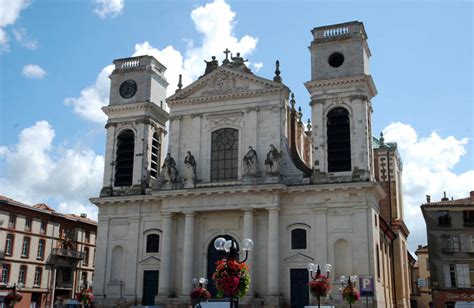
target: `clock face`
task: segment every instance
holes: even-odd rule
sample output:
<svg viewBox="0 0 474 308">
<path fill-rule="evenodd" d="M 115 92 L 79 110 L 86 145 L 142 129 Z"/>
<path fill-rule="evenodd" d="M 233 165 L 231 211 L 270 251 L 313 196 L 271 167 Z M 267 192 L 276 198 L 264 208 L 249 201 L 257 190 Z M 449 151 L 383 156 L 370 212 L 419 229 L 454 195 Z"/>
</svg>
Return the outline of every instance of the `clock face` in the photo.
<svg viewBox="0 0 474 308">
<path fill-rule="evenodd" d="M 120 94 L 123 98 L 128 99 L 132 97 L 136 94 L 137 90 L 137 85 L 135 81 L 131 80 L 126 80 L 120 85 L 120 89 L 119 90 Z"/>
</svg>

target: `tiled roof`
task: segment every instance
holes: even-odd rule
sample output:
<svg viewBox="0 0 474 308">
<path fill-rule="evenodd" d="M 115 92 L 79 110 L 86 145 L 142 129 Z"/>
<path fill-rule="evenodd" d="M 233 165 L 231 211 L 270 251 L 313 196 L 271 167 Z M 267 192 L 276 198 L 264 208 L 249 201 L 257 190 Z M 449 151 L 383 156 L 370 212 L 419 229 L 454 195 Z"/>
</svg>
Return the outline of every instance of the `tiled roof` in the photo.
<svg viewBox="0 0 474 308">
<path fill-rule="evenodd" d="M 444 198 L 440 201 L 436 202 L 431 202 L 422 204 L 423 207 L 436 206 L 464 206 L 469 205 L 474 206 L 474 191 L 472 191 L 471 190 L 469 198 L 465 198 L 450 200 L 448 198 Z"/>
</svg>

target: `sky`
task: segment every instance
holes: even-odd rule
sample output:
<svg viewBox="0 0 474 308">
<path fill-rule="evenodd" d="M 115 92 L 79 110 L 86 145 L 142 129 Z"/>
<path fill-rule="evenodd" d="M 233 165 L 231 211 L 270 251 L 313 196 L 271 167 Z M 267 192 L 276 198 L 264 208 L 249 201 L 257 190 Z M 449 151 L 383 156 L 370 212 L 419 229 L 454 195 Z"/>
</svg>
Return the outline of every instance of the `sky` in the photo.
<svg viewBox="0 0 474 308">
<path fill-rule="evenodd" d="M 314 27 L 356 20 L 364 22 L 371 51 L 370 70 L 379 93 L 373 100 L 373 131 L 376 136 L 383 132 L 387 142 L 396 142 L 403 162 L 403 193 L 406 222 L 411 232 L 409 244 L 411 250 L 426 242 L 426 230 L 419 206 L 425 201 L 425 195 L 431 195 L 433 201 L 439 200 L 445 190 L 449 197 L 466 198 L 474 188 L 473 31 L 473 5 L 471 1 L 269 1 L 249 1 L 211 0 L 207 1 L 111 0 L 0 0 L 0 194 L 30 204 L 46 202 L 58 210 L 71 213 L 87 213 L 93 218 L 97 217 L 97 209 L 87 199 L 98 195 L 102 184 L 104 158 L 106 117 L 99 108 L 108 104 L 109 80 L 113 59 L 146 54 L 153 55 L 167 67 L 166 76 L 170 84 L 167 94 L 172 94 L 176 88 L 178 75 L 183 74 L 184 86 L 195 80 L 205 71 L 204 61 L 214 55 L 222 61 L 226 47 L 243 55 L 254 73 L 265 78 L 273 79 L 275 60 L 279 59 L 282 80 L 295 94 L 297 105 L 302 107 L 305 120 L 310 116 L 309 95 L 303 84 L 310 79 L 310 55 L 308 47 L 312 39 L 310 31 Z"/>
</svg>

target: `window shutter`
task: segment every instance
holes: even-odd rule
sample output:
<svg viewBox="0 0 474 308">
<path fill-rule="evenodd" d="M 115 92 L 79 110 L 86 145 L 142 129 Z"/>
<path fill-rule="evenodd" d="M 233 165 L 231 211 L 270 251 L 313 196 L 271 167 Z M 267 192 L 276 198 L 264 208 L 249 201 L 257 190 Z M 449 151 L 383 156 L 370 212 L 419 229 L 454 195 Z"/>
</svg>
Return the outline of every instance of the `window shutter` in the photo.
<svg viewBox="0 0 474 308">
<path fill-rule="evenodd" d="M 449 264 L 443 264 L 444 281 L 445 287 L 450 288 L 451 286 L 450 272 L 450 268 Z"/>
<path fill-rule="evenodd" d="M 467 251 L 470 252 L 474 252 L 474 237 L 473 235 L 469 235 L 467 238 Z"/>
<path fill-rule="evenodd" d="M 461 252 L 466 252 L 468 251 L 467 246 L 467 236 L 463 234 L 464 235 L 460 235 L 461 248 Z"/>
<path fill-rule="evenodd" d="M 456 266 L 456 270 L 458 287 L 463 288 L 470 287 L 469 274 L 469 268 L 467 264 L 457 264 Z"/>
</svg>

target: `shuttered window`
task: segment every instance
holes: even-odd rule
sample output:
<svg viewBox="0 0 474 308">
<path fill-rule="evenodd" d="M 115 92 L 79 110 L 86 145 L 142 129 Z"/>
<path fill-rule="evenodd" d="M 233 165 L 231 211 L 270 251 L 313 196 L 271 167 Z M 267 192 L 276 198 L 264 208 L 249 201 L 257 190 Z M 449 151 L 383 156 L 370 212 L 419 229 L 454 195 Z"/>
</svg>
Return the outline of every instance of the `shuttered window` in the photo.
<svg viewBox="0 0 474 308">
<path fill-rule="evenodd" d="M 350 124 L 348 111 L 344 108 L 335 108 L 328 113 L 327 118 L 327 139 L 328 171 L 330 172 L 351 171 L 351 158 L 350 135 Z"/>
<path fill-rule="evenodd" d="M 115 186 L 131 186 L 132 184 L 133 171 L 134 149 L 134 133 L 130 130 L 126 130 L 119 135 L 117 139 L 117 146 L 115 166 Z"/>
<path fill-rule="evenodd" d="M 151 161 L 150 172 L 150 176 L 155 179 L 158 177 L 159 171 L 160 162 L 161 156 L 160 158 L 161 148 L 161 144 L 159 134 L 155 132 L 153 135 L 152 141 L 151 152 Z"/>
</svg>

